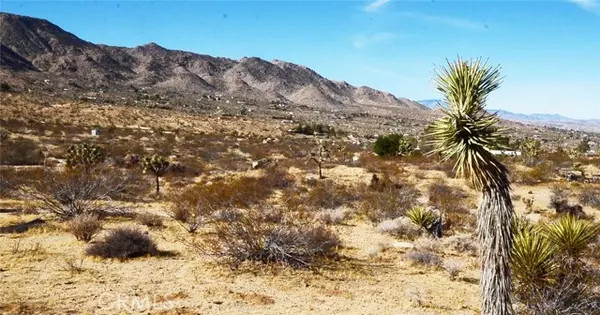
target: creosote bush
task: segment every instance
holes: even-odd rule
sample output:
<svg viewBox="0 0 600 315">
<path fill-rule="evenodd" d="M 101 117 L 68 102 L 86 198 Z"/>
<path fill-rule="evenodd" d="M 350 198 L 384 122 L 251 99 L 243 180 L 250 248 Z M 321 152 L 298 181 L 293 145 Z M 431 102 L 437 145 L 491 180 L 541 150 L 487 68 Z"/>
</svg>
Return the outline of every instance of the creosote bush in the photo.
<svg viewBox="0 0 600 315">
<path fill-rule="evenodd" d="M 405 217 L 400 217 L 395 219 L 385 220 L 379 223 L 376 228 L 379 233 L 390 234 L 397 237 L 412 240 L 418 238 L 422 233 L 422 229 L 418 226 L 413 223 L 409 218 Z"/>
<path fill-rule="evenodd" d="M 296 268 L 303 267 L 313 267 L 322 259 L 334 255 L 341 242 L 335 233 L 324 226 L 308 222 L 301 222 L 302 220 L 296 217 L 281 219 L 275 222 L 272 218 L 266 217 L 260 209 L 248 209 L 236 220 L 228 222 L 217 222 L 213 224 L 214 233 L 210 234 L 203 243 L 195 245 L 200 252 L 209 254 L 215 257 L 224 259 L 230 263 L 232 267 L 237 267 L 245 261 L 254 261 L 269 264 L 273 263 Z"/>
<path fill-rule="evenodd" d="M 430 266 L 435 267 L 439 267 L 442 263 L 442 259 L 437 255 L 433 253 L 425 251 L 413 250 L 406 254 L 406 257 L 411 263 L 416 264 Z"/>
<path fill-rule="evenodd" d="M 75 236 L 77 240 L 88 242 L 92 240 L 102 229 L 103 224 L 97 215 L 86 213 L 88 214 L 81 214 L 76 216 L 72 219 L 67 222 L 67 230 Z"/>
<path fill-rule="evenodd" d="M 136 228 L 119 228 L 110 231 L 108 235 L 101 241 L 90 245 L 86 250 L 87 255 L 105 258 L 116 258 L 121 260 L 149 255 L 150 256 L 158 255 L 159 252 L 155 244 L 146 232 L 144 232 Z"/>
<path fill-rule="evenodd" d="M 0 165 L 39 165 L 43 163 L 44 157 L 41 149 L 38 143 L 30 139 L 24 138 L 17 138 L 15 139 L 9 138 L 0 142 Z"/>
<path fill-rule="evenodd" d="M 43 179 L 29 186 L 20 186 L 20 193 L 26 197 L 42 203 L 44 209 L 58 216 L 62 219 L 67 219 L 80 214 L 89 213 L 107 213 L 111 211 L 105 207 L 104 202 L 123 191 L 127 186 L 129 179 L 128 177 L 109 169 L 95 168 L 83 172 L 77 171 L 70 171 L 64 172 L 54 171 L 49 169 L 45 171 Z"/>
<path fill-rule="evenodd" d="M 584 186 L 581 191 L 579 195 L 579 202 L 580 202 L 584 205 L 596 208 L 596 209 L 600 209 L 600 187 L 595 187 L 590 185 L 588 186 Z"/>
<path fill-rule="evenodd" d="M 163 217 L 159 215 L 148 213 L 142 213 L 136 215 L 136 219 L 138 223 L 149 227 L 153 227 L 158 228 L 163 227 Z"/>
<path fill-rule="evenodd" d="M 365 185 L 358 189 L 360 196 L 359 211 L 366 216 L 371 221 L 375 223 L 385 220 L 397 218 L 406 214 L 406 211 L 416 206 L 420 192 L 412 185 L 408 183 L 390 186 L 387 186 L 381 189 L 372 189 Z"/>
</svg>

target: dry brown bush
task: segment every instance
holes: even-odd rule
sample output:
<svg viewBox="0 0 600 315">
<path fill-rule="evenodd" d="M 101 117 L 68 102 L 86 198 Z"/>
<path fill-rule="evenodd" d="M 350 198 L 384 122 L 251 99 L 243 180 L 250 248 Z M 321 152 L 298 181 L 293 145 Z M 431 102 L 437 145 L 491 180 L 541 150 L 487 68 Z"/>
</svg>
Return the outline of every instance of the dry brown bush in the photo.
<svg viewBox="0 0 600 315">
<path fill-rule="evenodd" d="M 579 196 L 579 201 L 584 205 L 600 209 L 600 186 L 597 186 L 587 185 L 582 188 L 580 193 Z"/>
<path fill-rule="evenodd" d="M 334 209 L 352 203 L 356 198 L 353 188 L 343 185 L 337 185 L 333 182 L 329 180 L 317 181 L 307 183 L 309 187 L 296 187 L 292 186 L 283 190 L 281 199 L 288 209 L 292 211 L 318 211 L 324 209 Z"/>
<path fill-rule="evenodd" d="M 0 197 L 7 198 L 9 197 L 14 198 L 19 197 L 18 191 L 20 186 L 27 186 L 44 179 L 44 169 L 41 167 L 28 167 L 24 168 L 4 167 L 0 167 Z"/>
<path fill-rule="evenodd" d="M 44 156 L 38 143 L 30 139 L 24 138 L 9 139 L 0 141 L 0 165 L 38 165 L 42 164 L 44 160 Z"/>
<path fill-rule="evenodd" d="M 136 219 L 138 223 L 146 226 L 151 227 L 158 228 L 163 227 L 163 217 L 159 215 L 148 213 L 142 213 L 136 215 Z"/>
<path fill-rule="evenodd" d="M 466 192 L 459 188 L 450 186 L 443 180 L 439 179 L 429 185 L 428 188 L 429 204 L 443 211 L 452 212 L 460 210 L 465 208 L 465 200 L 468 196 Z"/>
<path fill-rule="evenodd" d="M 271 263 L 294 267 L 314 267 L 324 258 L 334 255 L 341 244 L 340 240 L 334 232 L 325 227 L 297 217 L 289 217 L 274 223 L 272 218 L 266 217 L 261 208 L 246 210 L 237 220 L 226 222 L 218 222 L 214 224 L 214 233 L 210 234 L 201 244 L 194 245 L 202 254 L 207 254 L 226 261 L 235 268 L 245 261 L 255 261 L 267 264 Z"/>
<path fill-rule="evenodd" d="M 374 189 L 366 185 L 360 186 L 357 190 L 360 199 L 359 206 L 359 211 L 373 222 L 380 222 L 384 220 L 397 218 L 405 214 L 407 210 L 412 208 L 417 205 L 417 200 L 421 193 L 412 185 L 407 183 L 402 184 L 386 186 L 381 189 Z"/>
<path fill-rule="evenodd" d="M 88 242 L 101 231 L 103 226 L 102 222 L 97 215 L 93 214 L 81 214 L 76 216 L 70 220 L 66 224 L 67 230 L 75 236 L 77 240 Z"/>
<path fill-rule="evenodd" d="M 512 173 L 512 181 L 516 183 L 520 183 L 526 185 L 534 185 L 547 182 L 551 180 L 554 174 L 554 170 L 551 163 L 547 162 L 542 162 L 526 170 L 518 170 Z"/>
<path fill-rule="evenodd" d="M 92 256 L 96 256 L 104 258 L 116 258 L 122 260 L 129 258 L 133 258 L 148 255 L 152 256 L 160 254 L 155 244 L 146 232 L 144 232 L 136 228 L 120 228 L 110 231 L 108 235 L 101 241 L 90 245 L 86 250 L 86 254 Z"/>
<path fill-rule="evenodd" d="M 20 186 L 20 193 L 26 197 L 42 203 L 44 209 L 58 216 L 63 219 L 67 219 L 82 214 L 87 213 L 106 214 L 112 211 L 105 206 L 105 202 L 112 199 L 111 197 L 117 195 L 124 190 L 127 185 L 129 178 L 111 169 L 103 168 L 97 168 L 87 171 L 69 171 L 61 172 L 48 169 L 44 172 L 44 179 L 29 186 Z"/>
</svg>

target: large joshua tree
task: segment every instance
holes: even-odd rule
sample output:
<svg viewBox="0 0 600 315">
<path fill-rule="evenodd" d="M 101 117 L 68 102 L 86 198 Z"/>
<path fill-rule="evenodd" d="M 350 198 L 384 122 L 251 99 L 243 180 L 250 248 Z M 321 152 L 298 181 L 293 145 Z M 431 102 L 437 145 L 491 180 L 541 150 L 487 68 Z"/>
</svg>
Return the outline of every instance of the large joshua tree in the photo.
<svg viewBox="0 0 600 315">
<path fill-rule="evenodd" d="M 496 115 L 486 112 L 485 105 L 487 96 L 499 87 L 501 82 L 499 67 L 491 67 L 480 59 L 467 61 L 460 59 L 448 63 L 447 67 L 436 69 L 435 82 L 437 90 L 443 93 L 448 107 L 441 109 L 445 115 L 433 123 L 430 135 L 434 148 L 433 153 L 438 153 L 446 160 L 456 158 L 455 169 L 457 176 L 463 177 L 476 189 L 482 193 L 477 216 L 477 229 L 480 251 L 482 273 L 480 282 L 482 297 L 482 314 L 496 315 L 513 314 L 511 299 L 512 286 L 510 268 L 511 251 L 513 238 L 511 224 L 514 211 L 510 196 L 510 184 L 507 168 L 496 159 L 489 149 L 498 146 L 501 134 L 495 125 L 499 120 Z"/>
</svg>

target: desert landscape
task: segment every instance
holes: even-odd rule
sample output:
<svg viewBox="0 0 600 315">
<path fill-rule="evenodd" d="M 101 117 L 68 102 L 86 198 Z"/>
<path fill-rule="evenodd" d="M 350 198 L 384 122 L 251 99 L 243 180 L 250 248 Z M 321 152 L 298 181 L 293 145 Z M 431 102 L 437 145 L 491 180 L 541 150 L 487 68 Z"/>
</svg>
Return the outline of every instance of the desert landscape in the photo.
<svg viewBox="0 0 600 315">
<path fill-rule="evenodd" d="M 0 134 L 0 312 L 6 314 L 482 314 L 480 247 L 477 236 L 478 207 L 482 193 L 476 184 L 456 174 L 456 158 L 444 159 L 442 153 L 434 154 L 432 127 L 446 113 L 382 91 L 329 80 L 302 65 L 252 58 L 234 60 L 165 49 L 155 44 L 129 48 L 90 44 L 44 20 L 0 12 L 1 57 Z M 496 159 L 505 165 L 511 183 L 510 198 L 516 215 L 509 228 L 515 235 L 513 262 L 514 307 L 518 314 L 596 314 L 600 303 L 600 160 L 600 133 L 502 120 L 497 124 L 508 130 L 498 140 Z M 576 238 L 551 233 L 575 228 Z M 564 270 L 578 270 L 573 279 Z"/>
</svg>

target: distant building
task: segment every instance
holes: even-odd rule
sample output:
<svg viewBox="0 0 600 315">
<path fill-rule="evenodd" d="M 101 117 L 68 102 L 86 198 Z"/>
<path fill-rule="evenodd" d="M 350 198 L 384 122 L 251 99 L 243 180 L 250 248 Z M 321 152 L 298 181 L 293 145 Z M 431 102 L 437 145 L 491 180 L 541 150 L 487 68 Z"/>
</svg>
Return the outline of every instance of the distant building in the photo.
<svg viewBox="0 0 600 315">
<path fill-rule="evenodd" d="M 99 136 L 100 134 L 100 130 L 98 129 L 92 129 L 91 131 L 91 135 L 94 136 Z"/>
<path fill-rule="evenodd" d="M 494 155 L 498 155 L 515 156 L 520 156 L 522 155 L 521 151 L 505 150 L 490 150 L 490 152 Z"/>
</svg>

